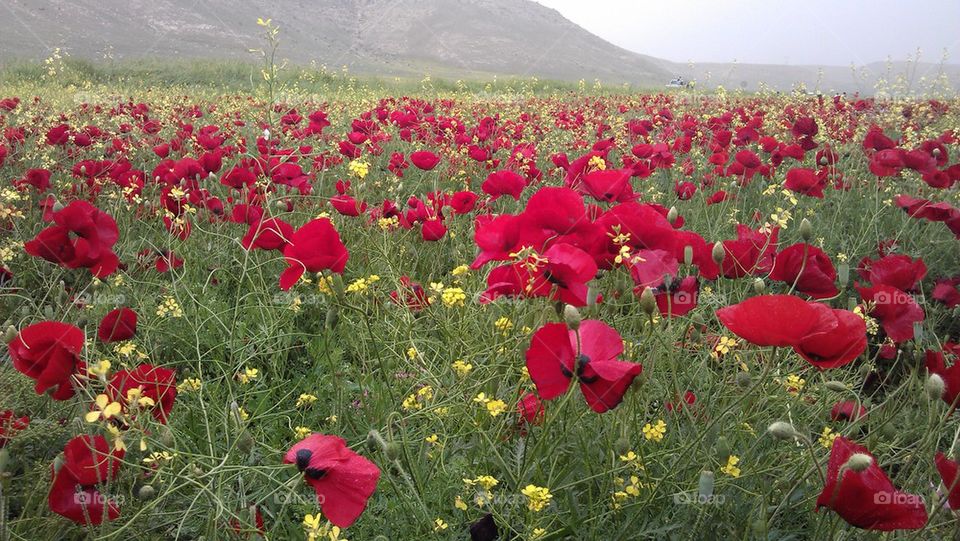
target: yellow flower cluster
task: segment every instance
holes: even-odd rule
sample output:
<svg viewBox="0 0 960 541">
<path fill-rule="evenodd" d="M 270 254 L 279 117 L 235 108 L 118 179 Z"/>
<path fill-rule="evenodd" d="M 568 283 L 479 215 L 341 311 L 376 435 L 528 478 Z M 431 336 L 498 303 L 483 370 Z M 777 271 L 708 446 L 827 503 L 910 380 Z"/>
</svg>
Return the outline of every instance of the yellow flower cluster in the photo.
<svg viewBox="0 0 960 541">
<path fill-rule="evenodd" d="M 549 504 L 553 497 L 548 488 L 536 486 L 536 485 L 529 484 L 520 491 L 527 499 L 527 506 L 530 511 L 539 512 L 543 510 Z"/>
<path fill-rule="evenodd" d="M 445 288 L 442 293 L 441 298 L 444 305 L 449 307 L 458 306 L 463 306 L 467 296 L 461 288 Z"/>
<path fill-rule="evenodd" d="M 666 424 L 662 419 L 657 421 L 653 426 L 650 422 L 645 424 L 642 430 L 644 436 L 647 440 L 651 440 L 655 442 L 660 442 L 664 438 L 666 431 Z"/>
<path fill-rule="evenodd" d="M 736 478 L 741 475 L 741 469 L 737 465 L 740 461 L 739 457 L 734 455 L 730 455 L 727 460 L 727 462 L 724 466 L 720 468 L 720 471 L 726 474 Z"/>
<path fill-rule="evenodd" d="M 176 299 L 170 296 L 165 296 L 162 300 L 155 313 L 160 317 L 180 318 L 184 316 L 182 309 Z"/>
</svg>

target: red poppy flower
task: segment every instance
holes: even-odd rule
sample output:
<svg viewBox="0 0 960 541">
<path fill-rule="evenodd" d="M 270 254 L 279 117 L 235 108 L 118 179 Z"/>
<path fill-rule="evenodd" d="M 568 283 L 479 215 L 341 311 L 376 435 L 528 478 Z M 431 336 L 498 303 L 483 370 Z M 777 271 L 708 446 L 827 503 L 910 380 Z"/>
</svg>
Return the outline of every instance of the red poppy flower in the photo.
<svg viewBox="0 0 960 541">
<path fill-rule="evenodd" d="M 440 160 L 439 156 L 429 151 L 417 151 L 410 154 L 410 162 L 419 169 L 427 171 L 434 169 L 439 164 Z"/>
<path fill-rule="evenodd" d="M 141 407 L 147 407 L 158 422 L 166 424 L 175 401 L 177 393 L 175 371 L 166 368 L 156 367 L 150 364 L 142 364 L 131 370 L 121 370 L 115 373 L 110 382 L 108 392 L 114 400 L 126 405 L 128 409 L 135 410 Z M 130 398 L 148 398 L 154 405 L 144 406 L 136 402 L 130 403 Z"/>
<path fill-rule="evenodd" d="M 338 233 L 329 219 L 324 218 L 313 220 L 301 227 L 291 236 L 289 244 L 283 250 L 284 257 L 289 266 L 280 276 L 280 288 L 284 291 L 288 291 L 305 272 L 315 273 L 324 270 L 330 270 L 335 273 L 342 273 L 349 257 L 349 253 L 341 241 Z"/>
<path fill-rule="evenodd" d="M 519 174 L 509 170 L 502 170 L 490 174 L 481 186 L 482 191 L 491 196 L 491 200 L 495 200 L 504 195 L 508 195 L 519 201 L 522 192 L 527 185 L 527 180 Z"/>
<path fill-rule="evenodd" d="M 4 447 L 16 433 L 26 429 L 29 425 L 30 421 L 30 417 L 24 416 L 17 418 L 12 410 L 4 410 L 0 412 L 0 448 Z"/>
<path fill-rule="evenodd" d="M 799 355 L 819 369 L 835 368 L 853 362 L 866 348 L 866 323 L 860 316 L 848 310 L 834 309 L 820 303 L 808 303 L 809 308 L 820 314 L 816 319 L 818 325 L 811 329 L 793 348 Z"/>
<path fill-rule="evenodd" d="M 112 248 L 119 238 L 116 222 L 107 214 L 85 201 L 74 201 L 62 209 L 51 214 L 55 224 L 43 230 L 32 240 L 25 243 L 24 250 L 32 256 L 39 257 L 67 268 L 88 268 L 97 278 L 106 278 L 118 268 L 119 260 Z"/>
<path fill-rule="evenodd" d="M 779 252 L 775 257 L 773 268 L 769 276 L 771 280 L 784 282 L 798 291 L 814 298 L 825 298 L 837 295 L 838 290 L 835 284 L 837 273 L 829 257 L 818 247 L 802 243 L 798 243 L 790 246 Z"/>
<path fill-rule="evenodd" d="M 569 330 L 563 323 L 549 323 L 537 330 L 525 355 L 527 368 L 541 398 L 549 400 L 554 399 L 566 392 L 575 377 L 590 408 L 599 413 L 607 412 L 620 404 L 627 389 L 642 370 L 641 364 L 617 360 L 623 350 L 623 341 L 618 332 L 599 320 L 584 320 L 577 331 Z"/>
<path fill-rule="evenodd" d="M 66 400 L 74 395 L 74 375 L 82 371 L 83 364 L 79 357 L 84 344 L 84 334 L 82 330 L 72 325 L 54 321 L 43 321 L 24 328 L 8 345 L 9 352 L 14 368 L 36 381 L 35 390 L 37 394 L 42 394 L 49 389 L 53 389 L 52 398 L 56 400 Z"/>
<path fill-rule="evenodd" d="M 948 493 L 948 497 L 949 507 L 954 510 L 960 509 L 960 478 L 958 474 L 959 467 L 957 462 L 949 459 L 942 452 L 938 452 L 935 457 L 935 463 L 944 486 Z"/>
<path fill-rule="evenodd" d="M 102 436 L 89 436 L 85 435 L 76 437 L 69 441 L 64 449 L 64 461 L 59 470 L 52 468 L 53 483 L 47 499 L 50 510 L 80 524 L 100 525 L 104 520 L 112 521 L 119 517 L 120 510 L 116 502 L 100 493 L 97 487 L 110 481 L 116 476 L 125 453 L 123 450 L 114 450 Z"/>
<path fill-rule="evenodd" d="M 603 170 L 592 171 L 583 176 L 577 186 L 578 191 L 583 195 L 587 195 L 601 202 L 628 202 L 636 199 L 630 181 L 632 169 L 607 169 Z"/>
<path fill-rule="evenodd" d="M 438 241 L 446 235 L 447 229 L 441 218 L 437 217 L 424 221 L 421 228 L 421 237 L 426 241 Z"/>
<path fill-rule="evenodd" d="M 779 228 L 775 227 L 767 233 L 752 230 L 745 225 L 737 224 L 737 239 L 722 242 L 725 254 L 721 267 L 723 275 L 728 278 L 738 278 L 753 274 L 755 275 L 768 273 L 772 267 L 774 257 L 777 247 Z"/>
<path fill-rule="evenodd" d="M 658 309 L 662 317 L 680 317 L 687 314 L 696 307 L 699 291 L 699 279 L 695 276 L 688 276 L 680 280 L 673 279 L 668 286 L 655 288 L 655 298 Z"/>
<path fill-rule="evenodd" d="M 111 311 L 102 319 L 98 327 L 98 338 L 103 342 L 108 343 L 128 340 L 136 334 L 138 317 L 136 312 L 126 307 L 122 307 Z"/>
<path fill-rule="evenodd" d="M 951 278 L 943 278 L 936 281 L 934 288 L 931 294 L 932 298 L 944 304 L 949 308 L 953 308 L 960 305 L 960 274 Z"/>
<path fill-rule="evenodd" d="M 864 258 L 860 261 L 857 271 L 862 279 L 874 285 L 887 285 L 905 291 L 913 291 L 926 274 L 927 268 L 922 259 L 913 259 L 906 255 L 898 254 L 890 254 L 877 259 Z"/>
<path fill-rule="evenodd" d="M 786 176 L 785 187 L 793 192 L 823 199 L 823 190 L 826 184 L 826 176 L 822 177 L 811 169 L 803 168 L 794 168 L 789 170 Z"/>
<path fill-rule="evenodd" d="M 922 528 L 927 522 L 927 515 L 922 497 L 897 490 L 866 448 L 856 444 L 841 436 L 834 440 L 829 461 L 826 485 L 817 500 L 817 510 L 824 506 L 834 511 L 850 525 L 867 530 L 887 531 Z M 871 457 L 871 464 L 863 471 L 842 468 L 855 452 Z"/>
<path fill-rule="evenodd" d="M 831 410 L 831 420 L 835 422 L 844 421 L 855 421 L 863 419 L 867 416 L 867 409 L 861 404 L 856 401 L 847 400 L 845 401 L 839 401 L 834 404 Z"/>
<path fill-rule="evenodd" d="M 249 229 L 242 239 L 242 246 L 247 250 L 253 248 L 265 250 L 278 250 L 282 251 L 294 234 L 294 230 L 292 226 L 279 218 L 269 218 L 250 225 Z"/>
<path fill-rule="evenodd" d="M 540 256 L 535 254 L 509 265 L 504 265 L 492 270 L 487 279 L 488 288 L 481 297 L 481 302 L 489 302 L 503 295 L 522 297 L 544 297 L 581 307 L 587 304 L 589 291 L 587 283 L 596 276 L 597 266 L 590 255 L 576 247 L 568 244 L 555 244 Z"/>
<path fill-rule="evenodd" d="M 762 346 L 792 347 L 799 355 L 819 369 L 833 368 L 845 365 L 857 358 L 866 349 L 866 324 L 860 317 L 849 311 L 836 309 L 814 302 L 808 302 L 790 295 L 768 295 L 750 298 L 738 304 L 719 309 L 716 316 L 733 333 L 754 344 Z"/>
<path fill-rule="evenodd" d="M 380 474 L 379 468 L 369 460 L 355 453 L 347 447 L 344 440 L 339 437 L 315 433 L 293 446 L 286 454 L 283 461 L 288 464 L 295 464 L 315 491 L 324 516 L 333 524 L 342 528 L 351 526 L 365 509 L 369 498 L 375 490 Z"/>
<path fill-rule="evenodd" d="M 911 296 L 896 288 L 881 284 L 873 287 L 866 287 L 856 286 L 864 302 L 874 303 L 874 308 L 870 311 L 870 315 L 879 320 L 886 335 L 898 343 L 912 339 L 914 335 L 914 323 L 923 321 L 925 317 L 924 311 Z"/>
<path fill-rule="evenodd" d="M 528 392 L 523 395 L 517 404 L 517 409 L 519 416 L 518 424 L 522 427 L 526 425 L 537 426 L 543 423 L 545 415 L 545 410 L 542 401 L 533 393 Z"/>
<path fill-rule="evenodd" d="M 430 300 L 421 284 L 413 281 L 407 276 L 401 276 L 400 279 L 401 288 L 390 293 L 391 300 L 395 303 L 406 307 L 413 311 L 419 311 L 429 306 Z"/>
</svg>

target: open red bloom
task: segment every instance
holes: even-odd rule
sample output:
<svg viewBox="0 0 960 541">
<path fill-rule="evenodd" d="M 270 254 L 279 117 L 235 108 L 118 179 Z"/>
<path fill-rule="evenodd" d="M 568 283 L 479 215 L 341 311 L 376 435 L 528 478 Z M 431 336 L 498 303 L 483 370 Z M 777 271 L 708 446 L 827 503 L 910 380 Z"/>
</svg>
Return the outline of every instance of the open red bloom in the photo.
<svg viewBox="0 0 960 541">
<path fill-rule="evenodd" d="M 675 317 L 684 316 L 696 307 L 699 290 L 699 281 L 697 276 L 688 276 L 680 280 L 673 279 L 668 286 L 656 287 L 655 294 L 656 304 L 662 317 Z"/>
<path fill-rule="evenodd" d="M 534 254 L 513 264 L 500 266 L 491 271 L 487 279 L 488 287 L 481 298 L 481 302 L 489 302 L 503 295 L 518 297 L 545 297 L 579 307 L 587 305 L 589 290 L 587 283 L 594 278 L 597 272 L 597 267 L 592 257 L 582 250 L 569 244 L 555 244 L 540 256 Z"/>
<path fill-rule="evenodd" d="M 381 472 L 374 463 L 350 450 L 343 439 L 335 436 L 314 433 L 295 445 L 286 453 L 283 462 L 289 464 L 295 464 L 315 491 L 323 513 L 330 522 L 339 527 L 343 528 L 351 526 L 365 509 L 368 500 L 375 490 Z"/>
<path fill-rule="evenodd" d="M 854 421 L 862 419 L 866 417 L 868 412 L 864 406 L 856 401 L 847 400 L 836 402 L 831 409 L 831 420 L 835 422 L 844 421 Z"/>
<path fill-rule="evenodd" d="M 790 295 L 767 295 L 750 298 L 738 304 L 719 309 L 716 314 L 720 320 L 730 331 L 753 344 L 764 346 L 791 347 L 806 360 L 819 369 L 834 368 L 850 363 L 866 349 L 866 326 L 864 321 L 853 312 L 831 308 L 816 302 L 808 302 Z"/>
<path fill-rule="evenodd" d="M 562 323 L 548 323 L 536 331 L 526 352 L 526 366 L 541 398 L 549 400 L 554 399 L 565 393 L 574 377 L 579 383 L 580 388 L 590 408 L 599 413 L 604 413 L 620 404 L 627 389 L 642 370 L 642 365 L 617 359 L 623 351 L 623 341 L 618 332 L 599 320 L 584 320 L 577 331 L 570 330 Z"/>
<path fill-rule="evenodd" d="M 413 281 L 408 276 L 400 276 L 400 288 L 390 293 L 391 300 L 395 303 L 406 307 L 415 312 L 422 310 L 430 305 L 430 300 L 421 284 Z"/>
<path fill-rule="evenodd" d="M 826 183 L 826 176 L 822 177 L 811 169 L 803 168 L 794 168 L 787 172 L 785 184 L 786 188 L 794 192 L 822 199 L 824 195 L 823 190 Z"/>
<path fill-rule="evenodd" d="M 824 506 L 834 511 L 850 525 L 867 530 L 887 531 L 923 528 L 928 518 L 922 497 L 897 490 L 866 449 L 841 436 L 834 440 L 828 465 L 827 482 L 817 500 L 817 510 Z M 854 453 L 866 454 L 872 459 L 869 467 L 861 472 L 843 467 Z"/>
<path fill-rule="evenodd" d="M 898 343 L 914 338 L 913 324 L 924 320 L 925 316 L 924 311 L 911 296 L 896 288 L 886 285 L 880 284 L 873 287 L 866 287 L 856 286 L 864 302 L 874 303 L 874 308 L 870 311 L 870 315 L 879 320 L 886 335 Z"/>
<path fill-rule="evenodd" d="M 84 344 L 85 338 L 82 330 L 72 325 L 54 321 L 43 321 L 24 328 L 7 346 L 15 369 L 36 381 L 35 390 L 37 394 L 42 394 L 49 389 L 53 389 L 52 398 L 56 400 L 66 400 L 74 395 L 74 375 L 82 371 L 83 364 L 79 357 Z"/>
<path fill-rule="evenodd" d="M 116 476 L 125 452 L 121 450 L 114 450 L 103 436 L 89 436 L 85 435 L 76 437 L 69 441 L 64 449 L 64 461 L 59 470 L 53 469 L 53 483 L 47 499 L 50 510 L 80 524 L 100 525 L 104 520 L 112 521 L 119 517 L 120 511 L 116 502 L 100 493 L 97 487 L 110 481 Z"/>
<path fill-rule="evenodd" d="M 932 298 L 944 304 L 949 308 L 953 308 L 960 305 L 960 274 L 949 278 L 942 278 L 936 281 L 934 288 L 931 294 Z"/>
<path fill-rule="evenodd" d="M 775 227 L 769 232 L 754 231 L 741 223 L 737 227 L 737 240 L 722 241 L 725 254 L 721 267 L 723 275 L 728 278 L 738 278 L 754 274 L 766 274 L 771 269 L 778 242 L 779 228 Z"/>
<path fill-rule="evenodd" d="M 282 251 L 294 234 L 294 230 L 292 226 L 279 218 L 270 218 L 252 223 L 242 240 L 242 246 L 247 250 L 253 248 L 265 250 L 278 250 Z"/>
<path fill-rule="evenodd" d="M 125 405 L 128 410 L 137 410 L 143 408 L 149 410 L 158 422 L 165 424 L 168 420 L 177 395 L 176 382 L 176 375 L 174 371 L 166 368 L 156 367 L 150 364 L 142 364 L 131 370 L 121 370 L 115 373 L 110 382 L 108 391 L 113 400 Z"/>
<path fill-rule="evenodd" d="M 771 280 L 781 281 L 801 292 L 815 298 L 825 298 L 835 296 L 838 292 L 835 282 L 837 277 L 836 271 L 828 255 L 816 246 L 802 243 L 798 243 L 785 248 L 776 255 L 772 271 L 769 276 Z"/>
<path fill-rule="evenodd" d="M 862 279 L 874 285 L 887 285 L 905 291 L 912 291 L 924 277 L 927 271 L 927 267 L 922 259 L 913 259 L 906 255 L 898 254 L 889 254 L 875 260 L 866 257 L 860 261 L 857 271 Z"/>
<path fill-rule="evenodd" d="M 4 410 L 0 412 L 0 448 L 3 448 L 15 434 L 27 428 L 30 422 L 30 418 L 25 416 L 17 418 L 12 410 Z"/>
<path fill-rule="evenodd" d="M 517 402 L 517 409 L 519 416 L 518 424 L 522 427 L 526 425 L 538 426 L 543 423 L 545 415 L 545 410 L 542 401 L 533 393 L 528 392 Z"/>
<path fill-rule="evenodd" d="M 313 219 L 291 235 L 289 244 L 283 250 L 284 257 L 289 266 L 280 276 L 280 288 L 284 291 L 289 290 L 305 272 L 315 273 L 324 270 L 330 270 L 335 273 L 342 273 L 349 257 L 349 253 L 341 241 L 338 233 L 329 218 Z"/>
<path fill-rule="evenodd" d="M 83 267 L 89 269 L 96 278 L 106 278 L 118 268 L 119 260 L 112 248 L 119 238 L 116 222 L 106 213 L 101 211 L 86 201 L 74 201 L 60 210 L 52 213 L 52 218 L 55 224 L 43 230 L 33 239 L 25 243 L 24 250 L 29 254 L 71 269 Z"/>
<path fill-rule="evenodd" d="M 942 452 L 938 452 L 935 457 L 935 464 L 945 488 L 948 492 L 948 497 L 949 507 L 954 510 L 960 509 L 960 476 L 958 476 L 959 467 L 957 462 L 949 459 Z"/>
<path fill-rule="evenodd" d="M 103 342 L 108 343 L 128 340 L 136 334 L 138 317 L 136 312 L 126 307 L 121 307 L 110 312 L 104 316 L 98 327 L 98 338 Z"/>
<path fill-rule="evenodd" d="M 482 191 L 490 196 L 493 201 L 504 195 L 509 195 L 515 200 L 519 200 L 522 193 L 527 184 L 527 180 L 522 176 L 510 170 L 502 170 L 490 174 L 481 186 Z"/>
<path fill-rule="evenodd" d="M 434 169 L 439 164 L 440 160 L 439 156 L 429 151 L 419 151 L 411 153 L 410 157 L 410 161 L 419 169 L 427 171 Z"/>
</svg>

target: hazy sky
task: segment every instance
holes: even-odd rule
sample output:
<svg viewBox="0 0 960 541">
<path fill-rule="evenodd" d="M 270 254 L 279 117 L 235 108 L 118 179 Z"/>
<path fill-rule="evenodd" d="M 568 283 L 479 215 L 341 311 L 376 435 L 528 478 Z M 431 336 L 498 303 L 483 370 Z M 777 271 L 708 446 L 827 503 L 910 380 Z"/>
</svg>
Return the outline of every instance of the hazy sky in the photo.
<svg viewBox="0 0 960 541">
<path fill-rule="evenodd" d="M 675 61 L 724 62 L 839 65 L 862 64 L 886 59 L 905 60 L 920 48 L 924 61 L 939 62 L 945 48 L 949 51 L 949 63 L 960 63 L 960 0 L 656 0 L 535 0 L 556 9 L 569 19 L 613 43 L 629 50 Z"/>
</svg>

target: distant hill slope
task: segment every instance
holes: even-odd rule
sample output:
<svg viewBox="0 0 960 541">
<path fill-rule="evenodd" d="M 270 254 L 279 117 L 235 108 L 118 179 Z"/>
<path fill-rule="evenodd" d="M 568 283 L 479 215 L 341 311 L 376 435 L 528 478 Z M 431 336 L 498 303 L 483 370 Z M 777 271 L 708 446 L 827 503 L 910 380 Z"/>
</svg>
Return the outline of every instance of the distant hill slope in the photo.
<svg viewBox="0 0 960 541">
<path fill-rule="evenodd" d="M 346 64 L 353 73 L 388 76 L 419 76 L 426 74 L 448 78 L 487 78 L 497 75 L 575 81 L 580 79 L 658 87 L 679 75 L 712 87 L 720 83 L 729 88 L 755 88 L 760 80 L 784 91 L 800 81 L 813 88 L 821 81 L 820 89 L 871 92 L 876 78 L 886 72 L 886 66 L 871 65 L 855 79 L 848 68 L 824 68 L 822 75 L 817 67 L 704 64 L 692 67 L 630 52 L 609 43 L 574 24 L 555 11 L 530 0 L 4 0 L 0 6 L 0 64 L 20 59 L 44 59 L 56 46 L 65 49 L 71 56 L 88 59 L 171 58 L 254 59 L 248 49 L 261 47 L 257 17 L 270 18 L 281 27 L 281 57 L 297 64 L 315 63 L 335 70 Z M 906 66 L 900 63 L 894 72 L 920 71 L 936 77 L 936 65 Z M 948 66 L 948 76 L 960 81 L 960 66 Z"/>
</svg>

